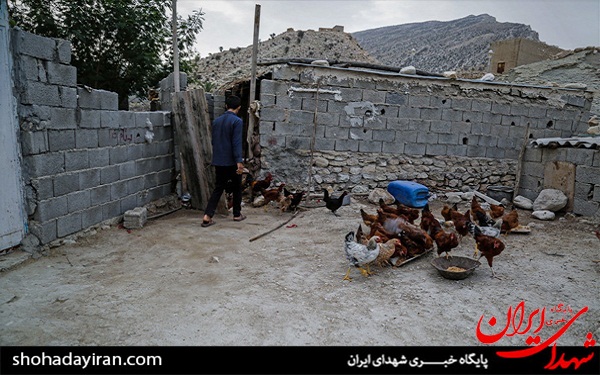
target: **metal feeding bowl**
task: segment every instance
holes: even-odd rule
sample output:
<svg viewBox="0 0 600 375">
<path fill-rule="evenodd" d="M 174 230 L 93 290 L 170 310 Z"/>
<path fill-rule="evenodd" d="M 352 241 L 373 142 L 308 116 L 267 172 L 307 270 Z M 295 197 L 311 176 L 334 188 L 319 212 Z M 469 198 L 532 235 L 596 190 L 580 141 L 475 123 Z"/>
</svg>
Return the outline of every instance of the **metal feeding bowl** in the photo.
<svg viewBox="0 0 600 375">
<path fill-rule="evenodd" d="M 444 255 L 433 259 L 431 263 L 444 278 L 455 280 L 465 279 L 474 272 L 475 269 L 481 265 L 480 262 L 471 258 L 458 256 L 452 256 L 447 259 Z"/>
</svg>

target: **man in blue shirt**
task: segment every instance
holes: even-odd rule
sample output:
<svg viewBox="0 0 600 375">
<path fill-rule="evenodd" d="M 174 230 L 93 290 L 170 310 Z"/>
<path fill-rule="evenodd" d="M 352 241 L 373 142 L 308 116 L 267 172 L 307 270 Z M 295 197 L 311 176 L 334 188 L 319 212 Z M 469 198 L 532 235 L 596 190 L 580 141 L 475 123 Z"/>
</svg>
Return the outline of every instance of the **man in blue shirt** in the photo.
<svg viewBox="0 0 600 375">
<path fill-rule="evenodd" d="M 244 167 L 242 160 L 242 144 L 243 122 L 241 118 L 237 115 L 241 107 L 241 99 L 236 96 L 229 96 L 226 100 L 226 112 L 213 121 L 212 130 L 212 139 L 213 155 L 212 164 L 215 168 L 216 176 L 216 184 L 211 196 L 208 201 L 202 223 L 202 227 L 207 227 L 215 223 L 212 218 L 213 217 L 220 199 L 227 186 L 228 182 L 231 181 L 233 189 L 233 221 L 243 221 L 246 217 L 241 213 L 242 191 L 241 184 Z"/>
</svg>

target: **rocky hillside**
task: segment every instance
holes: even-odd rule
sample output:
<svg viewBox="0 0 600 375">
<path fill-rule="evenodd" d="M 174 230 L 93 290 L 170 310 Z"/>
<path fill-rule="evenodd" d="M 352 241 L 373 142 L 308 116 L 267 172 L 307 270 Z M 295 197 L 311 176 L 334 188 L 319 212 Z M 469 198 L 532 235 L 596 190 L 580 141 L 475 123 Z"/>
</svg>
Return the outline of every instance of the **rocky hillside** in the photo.
<svg viewBox="0 0 600 375">
<path fill-rule="evenodd" d="M 450 70 L 457 71 L 474 69 L 479 70 L 484 70 L 488 63 L 488 52 L 492 42 L 502 40 L 521 37 L 539 41 L 538 33 L 532 30 L 530 26 L 516 23 L 500 23 L 492 16 L 484 14 L 476 16 L 472 15 L 464 18 L 446 22 L 432 21 L 385 27 L 357 32 L 352 34 L 363 48 L 383 64 L 400 67 L 412 65 L 419 69 L 436 73 Z"/>
<path fill-rule="evenodd" d="M 278 58 L 297 58 L 322 59 L 371 63 L 379 63 L 362 49 L 352 35 L 344 32 L 331 29 L 322 29 L 318 31 L 310 30 L 305 31 L 289 29 L 285 32 L 272 37 L 268 40 L 259 43 L 257 62 Z M 191 78 L 196 85 L 211 86 L 217 91 L 236 81 L 250 79 L 251 72 L 252 45 L 244 48 L 234 48 L 220 52 L 198 60 Z M 270 68 L 258 65 L 256 74 L 259 76 Z"/>
</svg>

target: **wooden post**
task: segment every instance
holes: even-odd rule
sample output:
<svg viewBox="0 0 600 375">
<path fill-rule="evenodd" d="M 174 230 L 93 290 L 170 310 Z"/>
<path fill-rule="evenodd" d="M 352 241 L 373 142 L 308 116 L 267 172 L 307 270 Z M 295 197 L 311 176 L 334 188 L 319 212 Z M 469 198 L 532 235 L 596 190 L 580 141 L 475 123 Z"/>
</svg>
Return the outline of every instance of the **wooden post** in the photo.
<svg viewBox="0 0 600 375">
<path fill-rule="evenodd" d="M 179 55 L 177 37 L 177 15 L 176 4 L 177 0 L 172 0 L 172 41 L 173 49 L 174 79 L 174 88 L 175 92 L 180 92 L 180 83 L 179 60 Z"/>
<path fill-rule="evenodd" d="M 209 113 L 204 91 L 202 88 L 194 90 L 176 92 L 172 94 L 172 100 L 175 131 L 175 140 L 180 149 L 182 174 L 185 178 L 186 187 L 191 196 L 191 207 L 197 209 L 204 209 L 215 185 L 214 171 L 211 165 L 212 157 L 211 130 Z"/>
<path fill-rule="evenodd" d="M 260 5 L 256 3 L 255 7 L 254 30 L 251 69 L 250 91 L 248 109 L 249 116 L 247 136 L 248 148 L 248 160 L 253 157 L 252 147 L 253 149 L 252 141 L 256 120 L 255 114 L 251 111 L 252 105 L 256 97 L 255 93 L 256 91 L 256 72 L 258 48 L 258 42 L 260 18 Z"/>
<path fill-rule="evenodd" d="M 530 124 L 528 123 L 526 128 L 525 135 L 525 139 L 523 143 L 519 154 L 517 167 L 516 172 L 516 177 L 513 198 L 519 195 L 520 184 L 521 176 L 521 172 L 524 155 L 529 139 L 529 134 Z"/>
<path fill-rule="evenodd" d="M 308 196 L 313 188 L 313 172 L 314 152 L 316 137 L 317 120 L 318 112 L 319 98 L 320 82 L 321 78 L 319 77 L 317 80 L 316 96 L 315 103 L 315 110 L 313 118 L 313 128 L 310 145 L 309 175 L 308 178 Z"/>
</svg>

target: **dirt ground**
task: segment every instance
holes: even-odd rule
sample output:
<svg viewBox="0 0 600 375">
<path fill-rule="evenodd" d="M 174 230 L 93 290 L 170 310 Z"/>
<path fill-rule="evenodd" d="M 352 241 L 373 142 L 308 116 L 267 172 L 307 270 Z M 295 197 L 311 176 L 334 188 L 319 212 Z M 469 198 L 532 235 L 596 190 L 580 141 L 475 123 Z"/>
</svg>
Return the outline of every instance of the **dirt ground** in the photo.
<svg viewBox="0 0 600 375">
<path fill-rule="evenodd" d="M 375 214 L 376 206 L 353 197 L 351 204 L 340 208 L 338 218 L 324 207 L 305 209 L 286 225 L 256 240 L 249 240 L 285 222 L 293 213 L 280 213 L 273 206 L 266 209 L 243 206 L 248 219 L 240 223 L 231 221 L 231 216 L 215 216 L 216 226 L 200 228 L 202 211 L 182 209 L 172 214 L 148 221 L 143 229 L 129 231 L 113 226 L 71 244 L 51 249 L 48 255 L 0 274 L 0 345 L 200 345 L 290 345 L 311 346 L 482 345 L 476 337 L 477 322 L 484 315 L 482 330 L 489 334 L 498 332 L 485 324 L 494 315 L 504 328 L 508 308 L 524 300 L 526 313 L 546 307 L 546 320 L 568 319 L 584 308 L 588 308 L 557 341 L 559 345 L 582 345 L 589 331 L 597 341 L 600 337 L 599 261 L 600 243 L 592 232 L 593 226 L 581 218 L 570 217 L 544 223 L 530 218 L 530 212 L 519 210 L 521 224 L 537 223 L 530 234 L 511 234 L 505 237 L 506 250 L 494 260 L 494 268 L 502 280 L 490 277 L 491 271 L 485 262 L 467 279 L 455 281 L 442 278 L 429 262 L 436 256 L 435 251 L 401 267 L 373 268 L 374 276 L 364 277 L 355 269 L 351 270 L 352 281 L 342 281 L 348 265 L 342 249 L 345 233 L 356 230 L 361 221 L 359 208 Z M 453 251 L 454 255 L 473 256 L 474 240 L 465 236 L 460 246 Z M 525 334 L 500 339 L 496 345 L 525 345 Z M 550 323 L 539 333 L 544 340 L 555 333 L 559 326 Z M 438 218 L 443 202 L 434 200 L 430 206 Z M 571 308 L 571 313 L 551 312 L 558 304 Z"/>
</svg>

